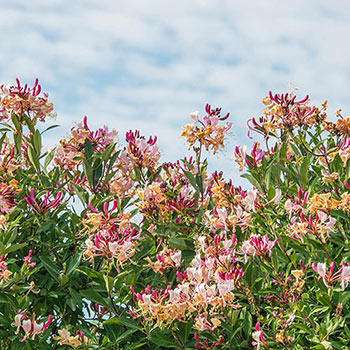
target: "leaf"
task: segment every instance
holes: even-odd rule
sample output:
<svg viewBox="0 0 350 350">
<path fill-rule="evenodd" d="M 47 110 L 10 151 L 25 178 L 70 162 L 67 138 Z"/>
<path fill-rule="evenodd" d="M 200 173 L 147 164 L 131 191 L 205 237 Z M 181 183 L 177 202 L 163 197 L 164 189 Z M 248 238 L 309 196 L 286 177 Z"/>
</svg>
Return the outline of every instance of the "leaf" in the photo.
<svg viewBox="0 0 350 350">
<path fill-rule="evenodd" d="M 43 134 L 48 131 L 55 128 L 59 127 L 61 125 L 52 125 L 42 131 L 41 134 Z"/>
<path fill-rule="evenodd" d="M 45 158 L 44 165 L 45 170 L 51 162 L 55 154 L 56 148 L 53 149 L 49 152 Z"/>
<path fill-rule="evenodd" d="M 169 333 L 166 331 L 156 329 L 156 330 L 151 333 L 148 338 L 153 343 L 157 345 L 162 346 L 166 348 L 174 348 L 179 349 L 179 345 L 174 342 L 174 340 L 169 337 Z"/>
<path fill-rule="evenodd" d="M 197 192 L 200 192 L 200 189 L 197 183 L 196 177 L 190 172 L 185 170 L 183 170 L 184 174 L 190 182 L 193 187 L 194 187 Z"/>
<path fill-rule="evenodd" d="M 80 186 L 72 182 L 69 184 L 71 184 L 75 191 L 78 197 L 84 206 L 88 204 L 88 201 L 87 192 L 83 190 Z"/>
<path fill-rule="evenodd" d="M 103 296 L 95 290 L 91 289 L 87 289 L 87 290 L 80 291 L 81 296 L 86 299 L 93 302 L 97 303 L 106 307 L 110 310 L 112 310 L 112 306 L 108 298 Z"/>
<path fill-rule="evenodd" d="M 193 240 L 189 239 L 186 235 L 186 237 L 174 237 L 170 238 L 169 243 L 170 248 L 182 250 L 192 250 L 194 249 L 194 245 Z"/>
<path fill-rule="evenodd" d="M 40 173 L 40 166 L 38 157 L 36 152 L 31 144 L 29 144 L 28 147 L 28 155 L 29 159 L 32 164 L 34 168 L 37 173 Z"/>
<path fill-rule="evenodd" d="M 5 249 L 5 253 L 7 254 L 13 252 L 22 248 L 28 245 L 28 243 L 19 243 L 21 244 L 16 244 L 8 245 Z"/>
<path fill-rule="evenodd" d="M 85 140 L 85 146 L 84 153 L 86 157 L 86 158 L 90 159 L 92 156 L 94 152 L 94 150 L 93 146 L 91 142 L 87 137 Z"/>
<path fill-rule="evenodd" d="M 83 164 L 84 174 L 86 177 L 90 186 L 93 186 L 93 171 L 90 163 L 86 160 L 84 160 Z"/>
<path fill-rule="evenodd" d="M 120 316 L 121 317 L 114 317 L 104 322 L 104 324 L 114 323 L 121 324 L 122 324 L 128 328 L 131 328 L 137 330 L 142 330 L 142 327 L 139 322 L 132 318 Z"/>
<path fill-rule="evenodd" d="M 79 265 L 81 261 L 82 255 L 83 254 L 76 254 L 76 256 L 74 257 L 70 257 L 68 260 L 67 266 L 66 275 L 69 276 L 74 272 Z"/>
<path fill-rule="evenodd" d="M 114 284 L 114 278 L 110 276 L 104 275 L 105 284 L 107 292 L 110 294 L 112 292 Z"/>
<path fill-rule="evenodd" d="M 52 260 L 51 258 L 44 256 L 39 256 L 39 258 L 41 261 L 43 265 L 48 272 L 56 281 L 60 283 L 58 276 L 60 275 L 60 272 L 57 266 Z"/>
<path fill-rule="evenodd" d="M 309 168 L 312 161 L 314 157 L 308 154 L 309 155 L 305 156 L 299 168 L 299 172 L 301 181 L 304 189 L 305 189 L 309 186 L 307 186 L 309 178 Z"/>
</svg>

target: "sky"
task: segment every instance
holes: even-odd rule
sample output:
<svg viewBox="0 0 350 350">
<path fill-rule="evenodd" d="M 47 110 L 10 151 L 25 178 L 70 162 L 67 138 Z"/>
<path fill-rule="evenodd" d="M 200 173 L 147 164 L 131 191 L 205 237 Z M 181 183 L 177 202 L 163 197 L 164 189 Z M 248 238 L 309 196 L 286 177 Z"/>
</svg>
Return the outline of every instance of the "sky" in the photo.
<svg viewBox="0 0 350 350">
<path fill-rule="evenodd" d="M 303 97 L 309 93 L 312 105 L 320 105 L 326 98 L 329 102 L 329 116 L 333 115 L 338 108 L 342 108 L 344 117 L 350 115 L 350 46 L 347 41 L 350 36 L 350 1 L 297 0 L 293 1 L 269 0 L 240 1 L 230 0 L 179 0 L 175 1 L 161 0 L 136 1 L 106 0 L 12 0 L 0 2 L 0 29 L 1 35 L 0 64 L 0 83 L 12 84 L 17 76 L 23 83 L 32 84 L 37 76 L 44 91 L 48 92 L 58 116 L 55 122 L 63 126 L 49 135 L 46 144 L 57 144 L 60 136 L 66 136 L 72 124 L 87 115 L 91 129 L 106 125 L 117 130 L 122 144 L 126 130 L 139 129 L 146 136 L 157 135 L 164 161 L 174 161 L 189 154 L 185 142 L 179 136 L 183 125 L 190 122 L 190 112 L 197 110 L 203 115 L 206 102 L 222 109 L 223 113 L 230 112 L 230 119 L 234 124 L 227 149 L 218 156 L 212 158 L 212 168 L 224 169 L 225 175 L 240 183 L 239 175 L 233 160 L 233 150 L 235 145 L 252 143 L 247 137 L 246 120 L 261 115 L 262 100 L 270 90 L 275 93 L 289 92 L 290 86 L 299 88 L 297 95 Z"/>
</svg>

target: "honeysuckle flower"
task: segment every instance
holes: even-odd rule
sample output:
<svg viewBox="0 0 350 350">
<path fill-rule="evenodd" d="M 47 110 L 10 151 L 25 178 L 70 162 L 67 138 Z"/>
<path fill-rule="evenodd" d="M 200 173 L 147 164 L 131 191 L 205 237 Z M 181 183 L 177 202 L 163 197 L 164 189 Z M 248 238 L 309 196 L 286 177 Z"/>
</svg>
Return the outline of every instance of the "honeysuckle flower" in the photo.
<svg viewBox="0 0 350 350">
<path fill-rule="evenodd" d="M 242 244 L 242 250 L 245 254 L 254 256 L 256 255 L 260 256 L 268 254 L 271 255 L 272 253 L 272 249 L 276 244 L 278 242 L 278 238 L 277 238 L 273 241 L 269 241 L 268 235 L 263 235 L 265 236 L 261 237 L 260 234 L 252 234 L 249 239 Z"/>
<path fill-rule="evenodd" d="M 257 322 L 255 326 L 255 330 L 252 334 L 253 341 L 252 344 L 253 346 L 257 346 L 257 350 L 259 350 L 261 347 L 262 346 L 266 345 L 266 341 L 260 326 L 260 322 Z"/>
<path fill-rule="evenodd" d="M 38 79 L 36 79 L 32 88 L 29 88 L 26 83 L 25 86 L 21 86 L 20 81 L 16 79 L 17 86 L 1 85 L 0 88 L 0 120 L 8 121 L 11 117 L 12 112 L 20 117 L 25 114 L 32 118 L 32 121 L 35 126 L 37 120 L 44 122 L 47 117 L 56 118 L 56 113 L 53 112 L 53 104 L 48 101 L 48 94 L 44 92 L 43 96 L 39 96 L 41 92 L 41 87 L 38 83 Z"/>
<path fill-rule="evenodd" d="M 3 184 L 0 184 L 0 213 L 5 214 L 12 212 L 15 206 L 15 192 L 11 186 L 9 186 L 5 183 L 1 183 Z"/>
<path fill-rule="evenodd" d="M 218 126 L 219 121 L 226 120 L 229 116 L 229 114 L 223 117 L 220 116 L 221 110 L 220 108 L 212 109 L 210 105 L 206 104 L 206 111 L 207 115 L 200 120 L 196 111 L 191 114 L 191 119 L 194 120 L 194 124 L 188 124 L 184 126 L 182 131 L 181 136 L 185 137 L 189 145 L 189 149 L 193 147 L 198 141 L 200 145 L 203 145 L 208 152 L 210 147 L 215 155 L 219 148 L 224 146 L 224 136 L 227 132 L 232 126 L 232 122 L 226 122 L 225 126 Z M 198 122 L 200 126 L 195 126 Z"/>
<path fill-rule="evenodd" d="M 269 201 L 266 204 L 265 202 L 265 206 L 266 206 L 272 203 L 278 203 L 280 200 L 282 195 L 282 191 L 280 189 L 276 189 L 274 197 Z"/>
<path fill-rule="evenodd" d="M 25 200 L 32 209 L 39 214 L 43 214 L 47 212 L 51 209 L 53 209 L 57 207 L 61 202 L 63 198 L 63 193 L 60 191 L 58 191 L 56 197 L 50 202 L 48 202 L 49 197 L 53 194 L 48 191 L 45 195 L 42 201 L 38 203 L 35 197 L 34 193 L 34 189 L 31 189 L 30 194 L 29 196 L 23 198 L 25 199 Z"/>
<path fill-rule="evenodd" d="M 21 342 L 25 341 L 29 336 L 33 340 L 34 340 L 36 335 L 42 334 L 48 328 L 52 321 L 52 315 L 49 315 L 48 320 L 45 322 L 38 323 L 38 319 L 35 318 L 35 313 L 30 320 L 25 316 L 26 312 L 24 309 L 24 311 L 18 310 L 16 317 L 15 315 L 13 326 L 17 327 L 15 334 L 19 334 L 21 328 L 24 330 L 25 334 L 23 338 L 19 341 Z"/>
<path fill-rule="evenodd" d="M 32 256 L 32 250 L 30 250 L 27 256 L 23 258 L 23 260 L 25 264 L 28 269 L 35 267 L 36 263 L 37 262 L 32 262 L 31 259 L 32 259 L 31 254 Z"/>
<path fill-rule="evenodd" d="M 329 270 L 327 270 L 327 263 L 312 263 L 312 267 L 315 272 L 319 274 L 318 280 L 322 279 L 326 287 L 330 288 L 332 284 L 338 281 L 341 281 L 341 288 L 343 292 L 348 285 L 350 281 L 350 265 L 345 265 L 345 262 L 342 262 L 342 266 L 338 271 L 333 273 L 336 264 L 332 261 L 330 265 Z"/>
<path fill-rule="evenodd" d="M 61 345 L 65 345 L 70 346 L 74 348 L 76 348 L 81 344 L 80 341 L 80 334 L 73 336 L 71 334 L 66 328 L 62 329 L 59 329 L 58 331 L 58 335 L 56 335 L 53 337 L 54 339 L 59 341 L 58 344 Z"/>
<path fill-rule="evenodd" d="M 243 202 L 245 206 L 246 210 L 256 212 L 255 200 L 256 202 L 258 192 L 256 188 L 252 188 L 254 189 L 250 189 L 246 192 L 246 196 L 243 201 Z"/>
<path fill-rule="evenodd" d="M 87 117 L 84 115 L 83 121 L 77 124 L 77 126 L 72 128 L 70 137 L 68 140 L 64 139 L 60 140 L 60 146 L 57 147 L 54 159 L 55 164 L 66 170 L 77 170 L 76 167 L 80 165 L 85 157 L 84 152 L 86 145 L 86 140 L 89 140 L 94 152 L 103 152 L 109 145 L 114 144 L 117 134 L 116 130 L 112 129 L 111 131 L 105 126 L 95 131 L 90 130 L 87 123 Z"/>
<path fill-rule="evenodd" d="M 247 153 L 247 146 L 245 145 L 241 146 L 236 146 L 235 149 L 234 153 L 235 161 L 238 165 L 239 167 L 239 171 L 243 171 L 244 167 L 245 166 L 247 165 L 247 161 L 246 157 Z"/>
<path fill-rule="evenodd" d="M 154 171 L 155 168 L 160 158 L 160 152 L 158 146 L 156 145 L 157 137 L 151 137 L 147 140 L 142 136 L 138 130 L 133 131 L 131 130 L 126 133 L 126 141 L 128 144 L 124 151 L 130 160 L 133 168 L 146 168 L 150 171 Z"/>
<path fill-rule="evenodd" d="M 12 272 L 7 269 L 7 263 L 3 260 L 5 260 L 5 254 L 3 254 L 0 258 L 0 287 L 4 282 L 5 280 L 9 278 L 12 274 Z"/>
<path fill-rule="evenodd" d="M 86 249 L 84 253 L 87 258 L 92 262 L 96 256 L 101 256 L 107 258 L 108 260 L 115 259 L 117 271 L 120 272 L 120 267 L 135 254 L 135 250 L 137 243 L 137 241 L 140 237 L 140 233 L 137 233 L 136 228 L 119 229 L 113 224 L 111 229 L 107 230 L 102 230 L 89 236 L 89 237 L 85 242 Z"/>
</svg>

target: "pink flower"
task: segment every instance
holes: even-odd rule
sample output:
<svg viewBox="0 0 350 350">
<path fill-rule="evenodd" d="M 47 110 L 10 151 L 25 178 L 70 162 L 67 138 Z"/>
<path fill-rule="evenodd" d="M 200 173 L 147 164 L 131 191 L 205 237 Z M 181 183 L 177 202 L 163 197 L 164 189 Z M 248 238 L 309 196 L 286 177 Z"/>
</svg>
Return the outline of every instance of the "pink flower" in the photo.
<svg viewBox="0 0 350 350">
<path fill-rule="evenodd" d="M 23 261 L 24 261 L 25 264 L 28 269 L 35 267 L 36 263 L 37 262 L 31 262 L 31 258 L 32 250 L 30 250 L 28 256 L 24 257 Z"/>
<path fill-rule="evenodd" d="M 242 249 L 245 254 L 250 255 L 254 255 L 252 256 L 258 255 L 260 256 L 268 254 L 271 255 L 271 251 L 272 249 L 278 241 L 278 238 L 273 241 L 269 241 L 268 235 L 261 237 L 260 234 L 254 235 L 256 234 L 252 234 L 248 240 L 244 242 L 243 241 Z"/>
<path fill-rule="evenodd" d="M 253 346 L 257 346 L 257 350 L 259 350 L 262 344 L 264 346 L 266 343 L 266 341 L 264 337 L 263 332 L 260 327 L 260 322 L 257 322 L 255 327 L 255 331 L 252 334 L 252 336 L 254 340 L 252 343 Z"/>
<path fill-rule="evenodd" d="M 12 325 L 17 327 L 15 334 L 19 334 L 21 328 L 24 330 L 25 334 L 23 338 L 19 341 L 21 342 L 25 341 L 29 336 L 33 340 L 34 340 L 36 335 L 38 335 L 42 333 L 48 328 L 52 321 L 52 315 L 49 315 L 48 320 L 45 322 L 38 323 L 38 319 L 35 319 L 35 314 L 31 319 L 27 319 L 26 314 L 25 316 L 25 311 L 18 310 L 18 312 L 14 319 L 14 323 Z"/>
<path fill-rule="evenodd" d="M 333 273 L 335 265 L 336 264 L 332 261 L 329 269 L 327 272 L 327 268 L 326 263 L 316 263 L 318 264 L 312 263 L 312 267 L 315 272 L 319 274 L 319 276 L 318 280 L 322 279 L 326 287 L 330 288 L 331 284 L 332 284 L 338 281 L 341 281 L 341 287 L 344 292 L 345 289 L 348 285 L 350 281 L 350 265 L 345 265 L 345 262 L 342 262 L 342 266 L 341 267 L 337 272 Z"/>
<path fill-rule="evenodd" d="M 52 193 L 48 192 L 44 195 L 44 198 L 40 204 L 36 201 L 34 194 L 34 189 L 31 189 L 30 194 L 29 196 L 25 197 L 24 198 L 28 205 L 33 208 L 33 210 L 39 214 L 41 214 L 45 213 L 51 209 L 55 208 L 61 203 L 63 196 L 62 192 L 58 191 L 56 196 L 49 204 L 48 201 L 49 198 Z"/>
</svg>

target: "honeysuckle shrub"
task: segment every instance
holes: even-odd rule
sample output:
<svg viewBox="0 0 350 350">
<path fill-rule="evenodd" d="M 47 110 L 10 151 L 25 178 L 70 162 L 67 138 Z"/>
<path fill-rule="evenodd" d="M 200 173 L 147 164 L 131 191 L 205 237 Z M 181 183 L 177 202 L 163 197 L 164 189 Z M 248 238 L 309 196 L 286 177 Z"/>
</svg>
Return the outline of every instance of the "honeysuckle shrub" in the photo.
<svg viewBox="0 0 350 350">
<path fill-rule="evenodd" d="M 224 140 L 232 126 L 220 109 L 207 105 L 203 117 L 197 111 L 191 114 L 192 122 L 183 127 L 182 135 L 189 144 L 189 154 L 174 163 L 161 161 L 156 136 L 144 137 L 138 130 L 126 132 L 125 142 L 117 142 L 117 132 L 104 127 L 94 131 L 89 128 L 86 116 L 55 149 L 43 150 L 42 139 L 53 126 L 46 129 L 41 124 L 54 115 L 53 106 L 36 81 L 33 87 L 23 86 L 17 81 L 15 86 L 0 86 L 0 118 L 1 122 L 0 153 L 0 349 L 336 349 L 348 349 L 350 345 L 350 292 L 348 286 L 350 279 L 349 213 L 350 209 L 350 120 L 337 111 L 336 122 L 327 121 L 327 102 L 319 108 L 310 106 L 308 96 L 298 100 L 293 91 L 280 95 L 271 93 L 264 100 L 263 116 L 248 120 L 249 137 L 256 139 L 251 148 L 237 146 L 232 152 L 232 170 L 236 164 L 251 186 L 245 189 L 224 177 L 222 171 L 208 172 L 209 157 L 224 148 Z"/>
</svg>

